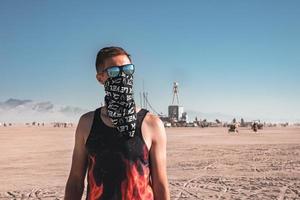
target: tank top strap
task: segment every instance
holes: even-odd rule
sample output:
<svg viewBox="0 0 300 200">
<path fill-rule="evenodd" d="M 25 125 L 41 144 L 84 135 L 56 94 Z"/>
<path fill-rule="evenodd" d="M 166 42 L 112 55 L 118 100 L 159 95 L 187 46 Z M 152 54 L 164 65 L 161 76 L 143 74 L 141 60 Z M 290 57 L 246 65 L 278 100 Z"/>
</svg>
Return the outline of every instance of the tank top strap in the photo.
<svg viewBox="0 0 300 200">
<path fill-rule="evenodd" d="M 142 108 L 141 109 L 137 114 L 137 126 L 138 130 L 142 131 L 141 130 L 141 127 L 143 120 L 148 112 L 149 112 L 149 110 Z"/>
<path fill-rule="evenodd" d="M 95 109 L 94 112 L 94 120 L 99 120 L 100 114 L 101 114 L 100 111 L 101 107 L 99 107 Z"/>
<path fill-rule="evenodd" d="M 94 132 L 95 129 L 96 131 L 99 127 L 99 120 L 101 120 L 100 115 L 100 108 L 98 108 L 94 110 L 94 115 L 92 124 L 91 131 L 89 132 Z"/>
</svg>

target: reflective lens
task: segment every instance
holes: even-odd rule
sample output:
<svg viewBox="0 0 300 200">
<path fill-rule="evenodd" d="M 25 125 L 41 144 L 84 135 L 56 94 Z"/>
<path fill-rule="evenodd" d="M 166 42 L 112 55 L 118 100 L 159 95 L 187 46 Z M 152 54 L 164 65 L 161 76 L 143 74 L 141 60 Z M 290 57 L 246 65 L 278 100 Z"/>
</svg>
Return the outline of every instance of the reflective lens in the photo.
<svg viewBox="0 0 300 200">
<path fill-rule="evenodd" d="M 119 67 L 110 67 L 112 68 L 108 68 L 107 71 L 109 77 L 114 77 L 118 76 L 120 71 Z"/>
<path fill-rule="evenodd" d="M 132 75 L 134 72 L 134 65 L 132 64 L 127 65 L 123 66 L 123 70 L 125 74 Z"/>
</svg>

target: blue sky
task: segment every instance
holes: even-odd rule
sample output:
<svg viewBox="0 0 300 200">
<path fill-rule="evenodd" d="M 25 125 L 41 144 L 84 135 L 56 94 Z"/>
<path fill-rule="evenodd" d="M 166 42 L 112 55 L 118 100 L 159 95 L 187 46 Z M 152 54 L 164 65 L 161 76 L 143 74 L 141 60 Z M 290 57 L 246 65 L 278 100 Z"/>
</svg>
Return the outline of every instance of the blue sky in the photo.
<svg viewBox="0 0 300 200">
<path fill-rule="evenodd" d="M 136 100 L 139 104 L 139 93 L 142 89 L 143 81 L 151 103 L 158 111 L 166 113 L 167 107 L 172 101 L 172 81 L 179 81 L 180 103 L 188 110 L 203 112 L 213 112 L 262 118 L 300 119 L 300 1 L 281 1 L 272 0 L 255 1 L 153 1 L 149 2 L 135 1 L 74 1 L 38 0 L 26 1 L 0 0 L 0 81 L 1 101 L 11 98 L 30 99 L 41 101 L 49 100 L 54 103 L 76 106 L 92 110 L 99 106 L 104 97 L 103 87 L 98 84 L 95 78 L 95 57 L 98 50 L 105 46 L 115 45 L 124 47 L 131 55 L 136 66 L 135 87 Z"/>
</svg>

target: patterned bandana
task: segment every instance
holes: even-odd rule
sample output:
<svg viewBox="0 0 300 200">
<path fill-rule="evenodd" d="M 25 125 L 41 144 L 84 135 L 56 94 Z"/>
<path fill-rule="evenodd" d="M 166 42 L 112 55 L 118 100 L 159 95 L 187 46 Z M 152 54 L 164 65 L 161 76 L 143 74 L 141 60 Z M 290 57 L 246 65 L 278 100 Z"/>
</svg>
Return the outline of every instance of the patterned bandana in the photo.
<svg viewBox="0 0 300 200">
<path fill-rule="evenodd" d="M 112 123 L 122 135 L 132 137 L 134 137 L 134 132 L 135 134 L 137 116 L 135 108 L 135 103 L 133 97 L 133 76 L 121 73 L 121 75 L 116 77 L 110 78 L 107 79 L 104 85 L 106 94 L 105 97 L 105 103 L 107 107 L 108 115 L 112 122 Z"/>
</svg>

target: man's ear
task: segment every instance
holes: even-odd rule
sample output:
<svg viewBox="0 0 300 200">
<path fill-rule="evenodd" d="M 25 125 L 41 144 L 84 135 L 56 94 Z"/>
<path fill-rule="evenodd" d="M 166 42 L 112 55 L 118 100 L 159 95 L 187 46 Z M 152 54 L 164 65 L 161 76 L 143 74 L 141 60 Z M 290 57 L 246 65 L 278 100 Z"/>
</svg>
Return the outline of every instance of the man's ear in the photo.
<svg viewBox="0 0 300 200">
<path fill-rule="evenodd" d="M 105 77 L 103 73 L 97 73 L 96 76 L 96 78 L 100 84 L 104 85 L 105 79 Z"/>
</svg>

